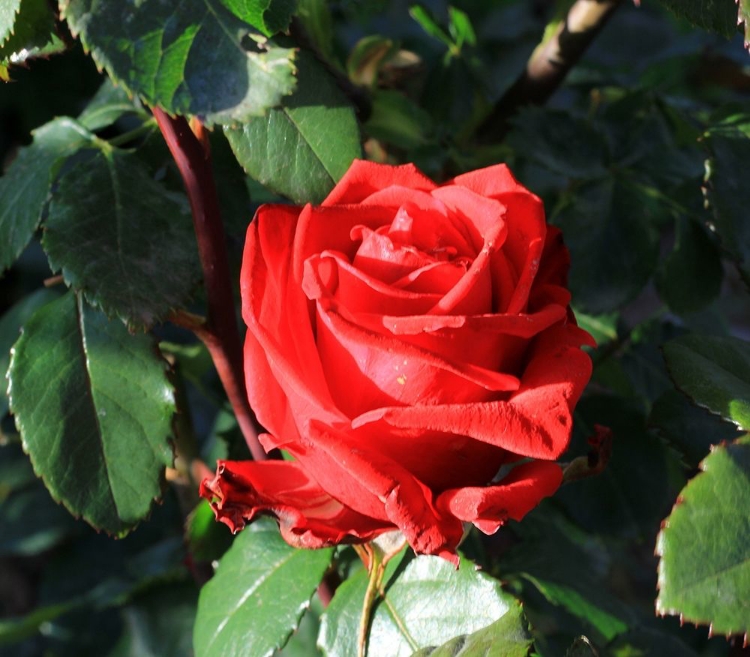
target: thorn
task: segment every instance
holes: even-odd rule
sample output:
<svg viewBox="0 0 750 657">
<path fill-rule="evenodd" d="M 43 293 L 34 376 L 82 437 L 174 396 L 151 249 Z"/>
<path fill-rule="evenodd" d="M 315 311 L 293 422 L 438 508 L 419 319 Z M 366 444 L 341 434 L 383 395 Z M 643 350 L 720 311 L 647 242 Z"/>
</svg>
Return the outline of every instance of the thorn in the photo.
<svg viewBox="0 0 750 657">
<path fill-rule="evenodd" d="M 709 639 L 713 638 L 714 634 L 713 633 L 713 625 L 714 624 L 710 623 L 708 629 L 708 637 Z"/>
<path fill-rule="evenodd" d="M 684 624 L 684 617 L 682 613 L 679 616 L 679 622 L 681 628 Z"/>
</svg>

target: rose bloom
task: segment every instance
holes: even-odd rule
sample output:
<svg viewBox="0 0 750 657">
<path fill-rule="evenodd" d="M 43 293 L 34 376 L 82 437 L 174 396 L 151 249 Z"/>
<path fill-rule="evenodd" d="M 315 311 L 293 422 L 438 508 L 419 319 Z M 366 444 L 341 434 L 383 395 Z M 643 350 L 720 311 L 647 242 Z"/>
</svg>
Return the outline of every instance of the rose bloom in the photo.
<svg viewBox="0 0 750 657">
<path fill-rule="evenodd" d="M 217 517 L 235 531 L 260 514 L 276 516 L 284 539 L 294 546 L 313 548 L 348 542 L 365 542 L 386 531 L 399 529 L 417 553 L 441 555 L 457 564 L 456 550 L 468 522 L 489 535 L 510 518 L 518 520 L 561 485 L 562 471 L 555 461 L 569 445 L 573 409 L 591 375 L 591 361 L 579 346 L 595 343 L 575 324 L 566 283 L 570 259 L 559 230 L 546 224 L 541 200 L 519 184 L 505 165 L 490 166 L 437 185 L 412 165 L 389 166 L 357 160 L 320 206 L 262 205 L 248 231 L 241 277 L 243 317 L 248 327 L 244 362 L 250 404 L 268 432 L 260 437 L 264 449 L 283 448 L 294 461 L 219 461 L 216 478 L 203 482 L 202 495 L 211 501 Z"/>
</svg>

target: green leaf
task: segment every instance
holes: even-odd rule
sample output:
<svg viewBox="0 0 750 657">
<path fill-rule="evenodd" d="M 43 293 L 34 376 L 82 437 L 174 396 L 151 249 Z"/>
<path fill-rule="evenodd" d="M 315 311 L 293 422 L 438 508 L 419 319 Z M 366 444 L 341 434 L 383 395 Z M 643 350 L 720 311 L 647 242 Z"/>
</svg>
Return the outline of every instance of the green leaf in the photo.
<svg viewBox="0 0 750 657">
<path fill-rule="evenodd" d="M 201 500 L 195 508 L 189 515 L 186 521 L 186 528 L 185 537 L 192 559 L 209 562 L 219 559 L 232 544 L 232 535 L 227 526 L 216 521 L 210 505 L 206 500 Z"/>
<path fill-rule="evenodd" d="M 221 4 L 229 10 L 238 18 L 251 25 L 268 36 L 284 31 L 288 28 L 291 19 L 296 7 L 296 0 L 221 0 Z"/>
<path fill-rule="evenodd" d="M 746 162 L 750 159 L 750 139 L 738 131 L 735 137 L 712 134 L 707 141 L 710 156 L 706 164 L 706 193 L 709 204 L 713 211 L 715 228 L 723 247 L 737 263 L 746 284 L 750 285 L 750 224 L 747 220 L 747 209 L 750 205 L 750 188 L 746 183 L 742 172 Z"/>
<path fill-rule="evenodd" d="M 63 160 L 95 137 L 72 119 L 64 117 L 51 121 L 33 132 L 34 142 L 29 146 L 21 149 L 18 155 L 0 181 L 0 272 L 9 267 L 29 243 L 38 225 L 48 196 L 49 190 Z"/>
<path fill-rule="evenodd" d="M 315 48 L 324 58 L 330 62 L 334 61 L 334 33 L 333 22 L 329 3 L 325 0 L 298 0 L 297 17 L 309 37 L 313 43 Z"/>
<path fill-rule="evenodd" d="M 0 5 L 0 45 L 13 33 L 15 23 L 21 6 L 22 0 L 8 0 Z"/>
<path fill-rule="evenodd" d="M 321 202 L 347 170 L 353 159 L 361 156 L 360 136 L 353 108 L 322 67 L 309 55 L 299 56 L 300 71 L 298 89 L 293 95 L 283 100 L 281 108 L 272 110 L 263 118 L 252 119 L 240 128 L 224 130 L 239 162 L 250 175 L 272 191 L 286 196 L 297 203 Z"/>
<path fill-rule="evenodd" d="M 412 655 L 415 651 L 448 641 L 460 634 L 473 634 L 509 614 L 513 617 L 517 612 L 517 601 L 501 589 L 500 582 L 477 570 L 472 562 L 462 558 L 458 571 L 446 561 L 438 557 L 418 556 L 411 560 L 394 558 L 388 565 L 382 588 L 384 592 L 375 606 L 370 626 L 367 657 L 396 657 Z M 356 653 L 358 627 L 368 578 L 366 572 L 360 571 L 340 586 L 323 617 L 318 643 L 327 657 L 344 657 Z"/>
<path fill-rule="evenodd" d="M 36 56 L 53 54 L 64 50 L 65 46 L 55 33 L 55 16 L 47 0 L 21 0 L 18 13 L 10 29 L 10 33 L 0 38 L 0 65 L 6 70 L 8 66 L 21 64 Z M 14 7 L 19 4 L 16 0 L 11 0 L 9 11 L 13 12 Z"/>
<path fill-rule="evenodd" d="M 124 623 L 124 632 L 112 652 L 106 657 L 183 657 L 192 653 L 191 634 L 196 612 L 197 590 L 193 584 L 162 586 L 136 597 L 133 603 L 122 609 L 122 616 Z"/>
<path fill-rule="evenodd" d="M 708 453 L 712 446 L 738 437 L 738 429 L 732 424 L 723 421 L 718 417 L 691 403 L 685 395 L 675 390 L 669 390 L 657 399 L 652 408 L 648 421 L 649 426 L 655 427 L 662 437 L 681 454 L 688 466 L 697 467 L 699 463 Z"/>
<path fill-rule="evenodd" d="M 8 398 L 6 392 L 6 377 L 10 360 L 10 352 L 13 345 L 19 337 L 22 326 L 37 309 L 58 296 L 53 290 L 42 288 L 18 302 L 7 311 L 0 319 L 0 382 L 0 418 L 8 412 Z"/>
<path fill-rule="evenodd" d="M 127 92 L 121 87 L 116 86 L 108 77 L 76 120 L 89 130 L 94 131 L 99 130 L 113 124 L 118 119 L 126 114 L 133 113 L 137 114 L 144 118 L 148 116 L 147 112 L 135 101 L 129 97 Z"/>
<path fill-rule="evenodd" d="M 590 121 L 576 116 L 568 112 L 528 106 L 511 121 L 514 128 L 507 138 L 507 143 L 521 155 L 556 173 L 572 178 L 591 178 L 605 175 L 608 155 L 604 138 Z"/>
<path fill-rule="evenodd" d="M 619 308 L 639 293 L 655 269 L 658 250 L 658 235 L 653 225 L 659 209 L 652 200 L 620 179 L 612 178 L 586 183 L 577 188 L 569 201 L 552 220 L 562 228 L 571 254 L 570 286 L 575 304 L 585 312 L 593 314 L 605 313 Z"/>
<path fill-rule="evenodd" d="M 719 34 L 729 39 L 737 33 L 738 14 L 736 0 L 661 0 L 662 4 L 669 8 L 674 14 L 687 20 L 694 25 Z"/>
<path fill-rule="evenodd" d="M 201 591 L 194 633 L 194 646 L 196 657 L 220 657 L 227 655 L 267 656 L 284 645 L 298 623 L 330 562 L 332 551 L 328 549 L 310 550 L 292 548 L 283 541 L 275 524 L 269 520 L 263 519 L 254 523 L 241 533 L 221 560 L 216 574 Z"/>
<path fill-rule="evenodd" d="M 91 157 L 77 162 L 62 175 L 51 199 L 42 243 L 54 271 L 62 270 L 66 283 L 84 292 L 88 301 L 104 310 L 108 315 L 116 314 L 133 326 L 149 326 L 187 302 L 200 276 L 200 270 L 189 207 L 184 197 L 171 194 L 152 178 L 134 153 L 105 148 Z"/>
<path fill-rule="evenodd" d="M 522 575 L 531 582 L 544 596 L 551 603 L 562 607 L 575 616 L 584 619 L 602 635 L 608 642 L 628 629 L 628 625 L 621 618 L 600 606 L 596 601 L 585 596 L 574 586 L 536 578 L 527 574 Z"/>
<path fill-rule="evenodd" d="M 414 653 L 413 657 L 527 657 L 532 646 L 532 639 L 529 633 L 526 620 L 520 605 L 517 603 L 510 606 L 507 612 L 497 621 L 479 631 L 472 634 L 459 636 L 436 648 L 425 648 Z"/>
<path fill-rule="evenodd" d="M 590 315 L 578 311 L 574 309 L 577 323 L 585 330 L 591 334 L 599 346 L 616 339 L 618 334 L 617 325 L 619 318 L 619 313 L 614 312 L 612 313 L 597 315 Z"/>
<path fill-rule="evenodd" d="M 659 592 L 656 603 L 657 613 L 675 615 L 693 623 L 710 625 L 714 634 L 744 634 L 750 631 L 750 485 L 750 437 L 745 437 L 732 444 L 716 447 L 702 464 L 702 473 L 688 483 L 658 537 L 657 554 L 661 557 L 658 570 Z"/>
<path fill-rule="evenodd" d="M 377 139 L 407 150 L 428 144 L 433 127 L 430 115 L 425 110 L 398 91 L 377 89 L 374 93 L 372 99 L 372 111 L 364 127 L 367 132 Z"/>
<path fill-rule="evenodd" d="M 154 0 L 124 0 L 116 2 L 98 2 L 94 0 L 61 0 L 61 9 L 73 33 L 79 37 L 100 67 L 104 67 L 113 79 L 144 99 L 148 104 L 161 106 L 170 113 L 199 115 L 210 123 L 244 121 L 254 116 L 262 116 L 267 109 L 278 104 L 295 86 L 294 50 L 278 47 L 252 31 L 252 25 L 234 15 L 217 0 L 187 0 L 177 3 Z"/>
<path fill-rule="evenodd" d="M 612 456 L 604 471 L 596 476 L 574 482 L 560 489 L 554 498 L 578 525 L 591 533 L 624 537 L 653 536 L 659 522 L 669 510 L 675 491 L 669 487 L 667 450 L 658 438 L 647 431 L 645 418 L 640 410 L 630 401 L 619 397 L 599 395 L 591 395 L 579 402 L 575 414 L 573 443 L 569 452 L 573 456 L 587 453 L 589 449 L 586 439 L 593 434 L 595 424 L 605 425 L 612 429 L 614 435 Z"/>
<path fill-rule="evenodd" d="M 698 311 L 718 296 L 723 278 L 723 268 L 718 250 L 700 226 L 684 217 L 678 217 L 676 224 L 676 237 L 673 251 L 662 261 L 656 274 L 655 283 L 660 296 L 673 311 L 680 314 L 685 314 Z"/>
<path fill-rule="evenodd" d="M 130 335 L 120 321 L 108 321 L 104 315 L 88 307 L 72 292 L 38 310 L 25 325 L 22 336 L 14 346 L 9 373 L 11 409 L 34 468 L 56 500 L 61 501 L 75 516 L 81 516 L 94 527 L 118 535 L 124 534 L 148 514 L 153 500 L 160 495 L 164 468 L 172 463 L 172 452 L 168 441 L 174 409 L 173 392 L 165 373 L 166 363 L 157 356 L 151 337 L 144 335 Z"/>
<path fill-rule="evenodd" d="M 415 4 L 408 9 L 411 16 L 427 34 L 431 36 L 450 48 L 454 48 L 454 42 L 429 9 L 421 4 Z"/>
<path fill-rule="evenodd" d="M 10 493 L 34 483 L 37 479 L 34 473 L 28 458 L 23 452 L 20 443 L 10 443 L 4 444 L 0 443 L 0 501 L 4 500 Z"/>
<path fill-rule="evenodd" d="M 736 338 L 690 334 L 674 340 L 663 347 L 668 369 L 676 385 L 696 403 L 745 429 L 750 430 L 750 344 Z"/>
<path fill-rule="evenodd" d="M 0 535 L 0 555 L 20 555 L 27 556 L 39 554 L 53 547 L 76 531 L 76 522 L 65 509 L 56 503 L 41 483 L 35 480 L 33 484 L 10 494 L 7 498 L 0 501 L 0 525 L 3 529 Z"/>
<path fill-rule="evenodd" d="M 475 32 L 468 15 L 463 11 L 453 6 L 448 6 L 449 22 L 449 30 L 452 38 L 459 50 L 465 42 L 471 46 L 475 46 L 477 41 Z"/>
</svg>

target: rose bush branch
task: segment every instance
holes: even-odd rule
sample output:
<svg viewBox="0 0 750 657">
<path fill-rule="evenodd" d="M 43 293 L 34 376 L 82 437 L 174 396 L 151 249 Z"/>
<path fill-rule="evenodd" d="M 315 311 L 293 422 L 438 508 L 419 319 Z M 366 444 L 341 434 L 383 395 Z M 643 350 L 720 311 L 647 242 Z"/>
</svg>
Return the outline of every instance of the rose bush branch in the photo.
<svg viewBox="0 0 750 657">
<path fill-rule="evenodd" d="M 578 61 L 618 7 L 622 4 L 622 0 L 576 0 L 551 37 L 541 43 L 532 54 L 522 74 L 500 99 L 478 129 L 478 136 L 484 140 L 500 141 L 508 130 L 508 119 L 516 113 L 519 108 L 529 104 L 540 105 L 546 102 L 561 84 L 571 69 Z"/>
<path fill-rule="evenodd" d="M 253 415 L 248 403 L 244 384 L 242 348 L 237 326 L 227 254 L 225 236 L 209 154 L 184 117 L 170 117 L 162 109 L 154 108 L 154 116 L 182 176 L 191 207 L 207 298 L 208 314 L 205 321 L 187 313 L 175 313 L 171 318 L 173 322 L 194 332 L 207 347 L 236 416 L 240 428 L 255 460 L 263 460 L 267 457 L 258 440 Z"/>
</svg>

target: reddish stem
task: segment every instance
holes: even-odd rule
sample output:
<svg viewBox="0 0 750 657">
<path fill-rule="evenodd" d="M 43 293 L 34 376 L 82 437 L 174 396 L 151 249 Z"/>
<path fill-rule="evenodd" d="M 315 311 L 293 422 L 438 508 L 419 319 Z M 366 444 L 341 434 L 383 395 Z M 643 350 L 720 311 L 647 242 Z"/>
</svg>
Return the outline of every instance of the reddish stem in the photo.
<svg viewBox="0 0 750 657">
<path fill-rule="evenodd" d="M 208 151 L 204 148 L 184 117 L 170 117 L 162 109 L 154 108 L 153 114 L 182 176 L 191 207 L 194 226 L 203 273 L 208 305 L 207 322 L 189 326 L 208 348 L 240 427 L 255 460 L 265 460 L 266 455 L 258 440 L 253 415 L 247 400 L 242 366 L 243 354 L 236 319 L 224 230 Z M 185 318 L 184 314 L 174 315 Z"/>
</svg>

